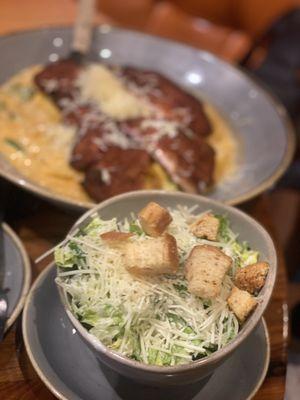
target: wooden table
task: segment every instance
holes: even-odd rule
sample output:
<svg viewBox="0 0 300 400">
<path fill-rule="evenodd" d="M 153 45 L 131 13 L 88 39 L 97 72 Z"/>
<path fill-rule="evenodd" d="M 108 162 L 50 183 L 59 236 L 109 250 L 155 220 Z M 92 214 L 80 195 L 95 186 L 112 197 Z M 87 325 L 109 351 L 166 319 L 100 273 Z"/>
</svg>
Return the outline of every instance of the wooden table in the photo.
<svg viewBox="0 0 300 400">
<path fill-rule="evenodd" d="M 78 216 L 69 212 L 65 212 L 43 201 L 38 200 L 30 195 L 22 193 L 18 189 L 13 189 L 7 219 L 10 224 L 20 236 L 32 260 L 61 240 Z M 273 295 L 265 316 L 271 339 L 271 360 L 267 376 L 263 385 L 255 397 L 256 400 L 280 400 L 284 398 L 286 367 L 286 353 L 288 324 L 287 320 L 285 264 L 279 247 L 277 246 L 279 261 L 278 277 Z M 12 400 L 19 399 L 26 400 L 33 399 L 40 400 L 55 399 L 38 377 L 30 363 L 23 346 L 20 319 L 20 317 L 14 327 L 9 331 L 0 347 L 0 399 Z M 276 242 L 273 232 L 272 223 L 269 212 L 269 205 L 272 200 L 272 195 L 266 194 L 243 206 L 244 209 L 262 223 L 271 234 Z M 32 263 L 33 280 L 45 266 L 45 262 L 37 266 Z"/>
</svg>

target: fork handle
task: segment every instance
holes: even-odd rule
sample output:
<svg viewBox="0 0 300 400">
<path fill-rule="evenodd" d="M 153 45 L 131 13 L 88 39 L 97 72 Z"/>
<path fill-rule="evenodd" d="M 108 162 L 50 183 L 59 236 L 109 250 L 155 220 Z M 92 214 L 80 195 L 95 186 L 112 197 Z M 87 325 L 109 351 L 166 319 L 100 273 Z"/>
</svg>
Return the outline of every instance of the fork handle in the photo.
<svg viewBox="0 0 300 400">
<path fill-rule="evenodd" d="M 91 42 L 92 34 L 92 26 L 95 7 L 95 0 L 78 0 L 77 13 L 73 34 L 72 50 L 81 54 L 85 54 L 89 51 Z"/>
</svg>

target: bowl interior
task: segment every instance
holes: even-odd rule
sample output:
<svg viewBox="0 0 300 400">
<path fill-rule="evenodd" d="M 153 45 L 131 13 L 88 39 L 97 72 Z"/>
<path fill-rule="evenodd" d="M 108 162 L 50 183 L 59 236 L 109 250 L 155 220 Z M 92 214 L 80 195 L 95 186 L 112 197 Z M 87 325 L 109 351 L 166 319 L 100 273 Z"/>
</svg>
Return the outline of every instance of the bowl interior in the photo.
<svg viewBox="0 0 300 400">
<path fill-rule="evenodd" d="M 269 235 L 262 226 L 258 224 L 255 220 L 239 210 L 229 206 L 224 205 L 201 196 L 187 194 L 179 192 L 171 193 L 160 191 L 140 191 L 136 192 L 132 192 L 117 196 L 102 203 L 86 213 L 79 219 L 70 231 L 71 234 L 76 228 L 86 225 L 94 214 L 97 213 L 104 219 L 110 219 L 115 217 L 119 220 L 129 217 L 132 212 L 136 213 L 150 201 L 154 201 L 166 207 L 174 208 L 178 205 L 184 205 L 190 207 L 198 205 L 197 213 L 209 210 L 215 213 L 228 215 L 233 230 L 238 233 L 240 241 L 247 241 L 252 248 L 259 251 L 261 260 L 265 260 L 269 262 L 270 266 L 270 270 L 263 288 L 260 293 L 261 301 L 253 313 L 244 324 L 236 338 L 222 349 L 207 357 L 186 365 L 171 367 L 159 367 L 146 365 L 129 359 L 106 348 L 83 328 L 77 319 L 68 310 L 68 314 L 74 324 L 79 331 L 92 345 L 97 350 L 101 352 L 110 353 L 114 357 L 121 362 L 147 370 L 162 371 L 170 370 L 171 371 L 189 368 L 203 363 L 217 360 L 229 353 L 243 341 L 248 336 L 258 323 L 269 301 L 275 281 L 277 265 L 276 252 L 272 241 Z M 64 302 L 68 309 L 66 299 Z"/>
</svg>

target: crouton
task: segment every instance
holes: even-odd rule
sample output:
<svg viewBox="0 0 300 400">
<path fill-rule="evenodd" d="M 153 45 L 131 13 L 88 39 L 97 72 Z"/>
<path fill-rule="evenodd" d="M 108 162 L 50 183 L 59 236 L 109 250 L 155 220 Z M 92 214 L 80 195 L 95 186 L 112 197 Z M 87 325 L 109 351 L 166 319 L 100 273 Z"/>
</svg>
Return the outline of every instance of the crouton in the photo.
<svg viewBox="0 0 300 400">
<path fill-rule="evenodd" d="M 228 305 L 229 307 L 233 312 L 241 323 L 245 321 L 246 318 L 257 305 L 257 300 L 250 294 L 246 291 L 240 289 L 234 286 L 227 300 Z"/>
<path fill-rule="evenodd" d="M 147 234 L 154 237 L 160 236 L 166 229 L 171 222 L 172 218 L 168 210 L 162 207 L 158 204 L 154 202 L 149 202 L 147 206 L 140 211 L 138 215 L 139 220 L 143 230 Z"/>
<path fill-rule="evenodd" d="M 235 285 L 240 289 L 245 290 L 253 294 L 259 291 L 264 285 L 269 268 L 269 264 L 265 262 L 260 262 L 258 263 L 249 265 L 238 270 L 235 276 Z"/>
<path fill-rule="evenodd" d="M 108 231 L 110 232 L 106 232 L 100 235 L 101 239 L 107 244 L 111 246 L 117 246 L 124 243 L 125 242 L 131 237 L 134 235 L 131 233 L 122 232 L 116 231 Z"/>
<path fill-rule="evenodd" d="M 218 232 L 220 223 L 219 219 L 214 216 L 213 214 L 209 213 L 203 215 L 193 223 L 190 226 L 190 231 L 197 237 L 201 238 L 205 238 L 211 241 L 216 241 L 217 239 Z"/>
<path fill-rule="evenodd" d="M 128 242 L 124 249 L 124 263 L 127 270 L 132 273 L 142 275 L 157 275 L 169 273 L 174 273 L 177 271 L 179 264 L 179 258 L 176 240 L 172 235 L 164 234 L 163 236 L 156 238 L 150 238 L 136 241 Z"/>
<path fill-rule="evenodd" d="M 185 265 L 185 271 L 188 282 L 188 290 L 192 293 L 202 298 L 208 299 L 217 297 L 220 294 L 222 282 L 226 273 L 230 267 L 233 260 L 216 247 L 209 245 L 197 245 L 192 250 L 189 255 Z"/>
</svg>

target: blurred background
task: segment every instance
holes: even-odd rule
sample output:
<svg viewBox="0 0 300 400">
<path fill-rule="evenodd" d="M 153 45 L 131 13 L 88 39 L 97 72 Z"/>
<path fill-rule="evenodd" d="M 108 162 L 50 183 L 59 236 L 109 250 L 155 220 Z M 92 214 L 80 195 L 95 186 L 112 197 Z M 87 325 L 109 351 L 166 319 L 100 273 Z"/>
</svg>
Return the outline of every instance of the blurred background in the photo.
<svg viewBox="0 0 300 400">
<path fill-rule="evenodd" d="M 111 24 L 145 32 L 183 42 L 197 48 L 210 51 L 228 62 L 241 66 L 250 74 L 263 82 L 284 104 L 290 115 L 298 136 L 300 132 L 300 0 L 175 0 L 171 1 L 147 0 L 98 0 L 97 5 L 97 13 L 95 23 Z M 286 174 L 272 191 L 271 211 L 277 234 L 277 238 L 283 247 L 286 259 L 288 282 L 288 301 L 291 325 L 290 336 L 288 377 L 286 399 L 293 400 L 300 397 L 295 388 L 300 386 L 300 248 L 299 244 L 300 230 L 300 167 L 299 144 L 292 164 Z M 75 18 L 76 0 L 0 0 L 0 35 L 13 31 L 57 25 L 71 25 Z"/>
<path fill-rule="evenodd" d="M 268 30 L 283 15 L 300 6 L 300 0 L 268 0 L 264 1 L 256 0 L 212 0 L 208 1 L 186 0 L 171 0 L 167 1 L 151 0 L 98 0 L 95 22 L 100 23 L 109 23 L 181 41 L 193 46 L 210 51 L 231 62 L 241 62 L 248 54 L 252 47 L 257 45 Z M 15 29 L 28 29 L 61 24 L 71 24 L 74 20 L 76 9 L 76 0 L 26 0 L 21 2 L 16 0 L 1 0 L 1 17 L 0 34 L 7 33 L 13 25 Z M 262 56 L 261 52 L 255 56 L 257 62 Z M 18 7 L 17 16 L 14 10 Z"/>
</svg>

